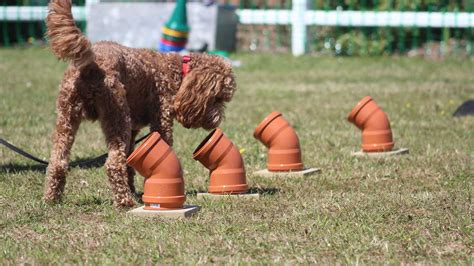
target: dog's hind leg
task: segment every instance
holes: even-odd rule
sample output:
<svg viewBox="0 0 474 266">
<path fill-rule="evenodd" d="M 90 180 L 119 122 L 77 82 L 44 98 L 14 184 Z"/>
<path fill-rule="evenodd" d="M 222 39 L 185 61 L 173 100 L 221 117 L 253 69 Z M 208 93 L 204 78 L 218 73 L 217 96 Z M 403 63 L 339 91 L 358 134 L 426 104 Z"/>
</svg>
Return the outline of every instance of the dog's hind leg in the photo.
<svg viewBox="0 0 474 266">
<path fill-rule="evenodd" d="M 131 132 L 131 121 L 129 108 L 127 103 L 125 90 L 123 84 L 113 77 L 108 77 L 105 82 L 107 87 L 104 93 L 100 98 L 100 113 L 99 117 L 103 131 L 105 135 L 108 147 L 108 157 L 105 166 L 107 174 L 114 196 L 115 204 L 119 207 L 133 207 L 134 203 L 129 183 L 126 160 L 130 150 Z"/>
<path fill-rule="evenodd" d="M 76 89 L 74 85 L 73 81 L 67 80 L 68 81 L 63 81 L 57 102 L 57 113 L 56 126 L 53 138 L 53 148 L 51 154 L 50 161 L 47 170 L 44 195 L 44 200 L 51 203 L 60 201 L 65 185 L 69 157 L 76 133 L 81 121 L 81 103 Z"/>
</svg>

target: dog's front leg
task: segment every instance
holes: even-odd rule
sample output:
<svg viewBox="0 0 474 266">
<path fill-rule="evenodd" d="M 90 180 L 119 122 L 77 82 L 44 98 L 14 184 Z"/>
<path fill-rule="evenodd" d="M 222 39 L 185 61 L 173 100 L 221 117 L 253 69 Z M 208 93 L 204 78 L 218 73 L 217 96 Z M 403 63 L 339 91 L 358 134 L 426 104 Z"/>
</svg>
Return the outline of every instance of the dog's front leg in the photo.
<svg viewBox="0 0 474 266">
<path fill-rule="evenodd" d="M 150 125 L 150 130 L 151 132 L 155 131 L 159 132 L 161 136 L 166 143 L 171 146 L 173 145 L 173 121 L 168 121 L 162 119 L 155 123 L 153 121 Z"/>
<path fill-rule="evenodd" d="M 128 184 L 130 188 L 130 190 L 134 195 L 136 192 L 134 182 L 135 170 L 131 167 L 127 165 L 127 172 L 128 180 Z M 132 130 L 131 135 L 130 143 L 128 151 L 127 157 L 134 151 L 136 135 L 137 136 L 139 132 L 139 130 Z"/>
<path fill-rule="evenodd" d="M 161 104 L 159 109 L 153 111 L 153 115 L 150 122 L 150 132 L 158 131 L 162 137 L 168 145 L 173 146 L 173 123 L 174 115 L 172 107 L 168 100 L 164 100 L 164 98 L 160 99 Z"/>
</svg>

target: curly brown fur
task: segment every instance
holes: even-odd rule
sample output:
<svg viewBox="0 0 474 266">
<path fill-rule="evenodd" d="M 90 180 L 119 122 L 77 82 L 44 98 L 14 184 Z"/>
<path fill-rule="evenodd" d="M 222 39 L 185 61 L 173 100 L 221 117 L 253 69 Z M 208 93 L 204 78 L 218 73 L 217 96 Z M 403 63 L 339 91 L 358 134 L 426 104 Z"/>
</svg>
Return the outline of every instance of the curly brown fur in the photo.
<svg viewBox="0 0 474 266">
<path fill-rule="evenodd" d="M 58 58 L 71 61 L 62 81 L 57 102 L 57 118 L 50 163 L 47 172 L 44 198 L 48 202 L 60 201 L 65 185 L 65 178 L 67 173 L 69 156 L 79 124 L 84 119 L 99 120 L 106 138 L 109 154 L 106 164 L 106 170 L 112 189 L 116 205 L 124 207 L 134 205 L 132 195 L 134 191 L 133 178 L 134 173 L 126 164 L 126 159 L 133 149 L 133 142 L 140 129 L 149 124 L 151 131 L 158 131 L 170 146 L 173 142 L 172 134 L 173 122 L 175 118 L 187 128 L 201 128 L 209 129 L 217 127 L 223 118 L 224 104 L 232 99 L 235 88 L 235 84 L 231 66 L 220 57 L 207 55 L 193 54 L 189 63 L 189 72 L 183 79 L 182 72 L 182 59 L 178 54 L 170 53 L 163 54 L 144 49 L 133 49 L 111 42 L 100 42 L 92 45 L 75 25 L 71 13 L 71 4 L 69 0 L 53 0 L 49 5 L 49 13 L 46 20 L 51 49 Z"/>
<path fill-rule="evenodd" d="M 53 53 L 59 58 L 67 60 L 71 60 L 76 67 L 80 67 L 92 62 L 94 58 L 94 56 L 91 50 L 91 43 L 80 31 L 75 25 L 71 11 L 71 4 L 70 0 L 54 0 L 49 5 L 49 14 L 46 19 L 47 29 L 48 27 L 47 34 Z"/>
</svg>

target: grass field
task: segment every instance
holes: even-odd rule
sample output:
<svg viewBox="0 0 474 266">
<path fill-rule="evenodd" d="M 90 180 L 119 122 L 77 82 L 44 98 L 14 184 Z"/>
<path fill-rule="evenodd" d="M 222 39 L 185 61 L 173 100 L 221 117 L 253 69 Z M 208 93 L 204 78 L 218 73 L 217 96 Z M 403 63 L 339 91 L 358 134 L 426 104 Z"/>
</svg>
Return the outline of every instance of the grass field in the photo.
<svg viewBox="0 0 474 266">
<path fill-rule="evenodd" d="M 113 207 L 110 189 L 103 168 L 71 169 L 67 180 L 64 203 L 50 207 L 42 202 L 44 169 L 4 148 L 0 148 L 0 263 L 91 263 L 98 264 L 211 263 L 376 263 L 439 262 L 472 264 L 474 244 L 473 207 L 474 153 L 474 116 L 454 120 L 450 115 L 463 101 L 474 97 L 474 61 L 454 61 L 436 62 L 402 58 L 328 58 L 238 54 L 233 57 L 242 61 L 243 66 L 236 69 L 239 89 L 227 109 L 222 129 L 244 153 L 249 185 L 263 194 L 258 201 L 228 200 L 214 202 L 196 199 L 196 191 L 206 191 L 208 171 L 192 158 L 192 151 L 208 133 L 203 130 L 188 130 L 175 125 L 175 149 L 184 168 L 188 203 L 200 205 L 203 209 L 195 216 L 187 220 L 149 219 L 131 217 Z M 48 160 L 51 144 L 50 138 L 55 120 L 54 108 L 58 85 L 66 65 L 56 60 L 48 51 L 39 49 L 2 49 L 0 55 L 0 136 Z M 266 167 L 266 149 L 252 137 L 254 127 L 272 110 L 280 110 L 295 127 L 300 137 L 306 166 L 323 168 L 321 173 L 305 178 L 264 178 L 252 176 L 253 171 Z M 389 115 L 397 147 L 410 148 L 410 155 L 388 159 L 370 159 L 352 158 L 349 153 L 358 149 L 360 142 L 360 131 L 345 120 L 347 114 L 364 95 L 371 95 Z M 72 160 L 88 158 L 103 153 L 106 148 L 98 124 L 82 123 L 73 152 Z M 138 186 L 141 191 L 143 178 L 137 177 Z"/>
</svg>

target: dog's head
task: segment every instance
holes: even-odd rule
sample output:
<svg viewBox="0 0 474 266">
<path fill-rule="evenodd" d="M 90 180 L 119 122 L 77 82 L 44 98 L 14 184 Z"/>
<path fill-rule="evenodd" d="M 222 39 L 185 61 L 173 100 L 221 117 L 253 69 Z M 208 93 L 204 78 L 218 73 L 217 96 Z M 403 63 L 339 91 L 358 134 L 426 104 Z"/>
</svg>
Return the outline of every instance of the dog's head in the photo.
<svg viewBox="0 0 474 266">
<path fill-rule="evenodd" d="M 230 101 L 233 96 L 236 86 L 231 65 L 222 58 L 214 55 L 207 55 L 193 54 L 189 63 L 189 71 L 183 80 L 175 98 L 174 105 L 177 120 L 186 128 L 196 128 L 201 127 L 205 129 L 212 129 L 217 127 L 224 117 L 225 103 Z"/>
</svg>

